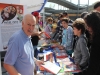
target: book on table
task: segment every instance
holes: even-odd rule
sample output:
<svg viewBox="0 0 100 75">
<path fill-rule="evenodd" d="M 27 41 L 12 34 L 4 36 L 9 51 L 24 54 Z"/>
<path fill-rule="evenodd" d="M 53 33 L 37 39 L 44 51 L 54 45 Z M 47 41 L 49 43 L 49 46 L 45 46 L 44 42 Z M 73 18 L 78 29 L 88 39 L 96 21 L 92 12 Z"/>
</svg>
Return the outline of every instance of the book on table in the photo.
<svg viewBox="0 0 100 75">
<path fill-rule="evenodd" d="M 45 62 L 44 61 L 44 65 L 41 65 L 45 70 L 53 74 L 58 74 L 61 69 L 62 68 L 56 65 L 56 64 L 49 61 Z"/>
</svg>

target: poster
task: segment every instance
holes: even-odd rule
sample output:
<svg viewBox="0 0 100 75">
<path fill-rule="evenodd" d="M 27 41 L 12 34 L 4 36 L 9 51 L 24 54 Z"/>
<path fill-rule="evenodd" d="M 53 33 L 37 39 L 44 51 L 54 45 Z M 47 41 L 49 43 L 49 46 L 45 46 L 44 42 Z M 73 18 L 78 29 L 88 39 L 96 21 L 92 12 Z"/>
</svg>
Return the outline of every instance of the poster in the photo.
<svg viewBox="0 0 100 75">
<path fill-rule="evenodd" d="M 0 3 L 0 51 L 8 50 L 7 49 L 7 45 L 9 40 L 13 33 L 14 33 L 20 29 L 21 29 L 21 24 L 22 26 L 21 22 L 22 24 L 23 14 L 23 10 L 24 12 L 23 5 L 8 4 Z"/>
</svg>

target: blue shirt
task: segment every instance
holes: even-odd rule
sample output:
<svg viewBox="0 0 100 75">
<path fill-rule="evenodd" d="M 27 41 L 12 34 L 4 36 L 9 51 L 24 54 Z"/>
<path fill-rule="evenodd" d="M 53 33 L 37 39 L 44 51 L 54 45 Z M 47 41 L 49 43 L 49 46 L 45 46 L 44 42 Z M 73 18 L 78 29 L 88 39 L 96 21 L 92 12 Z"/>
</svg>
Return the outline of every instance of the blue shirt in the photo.
<svg viewBox="0 0 100 75">
<path fill-rule="evenodd" d="M 71 26 L 68 26 L 68 28 L 63 30 L 62 35 L 62 44 L 60 45 L 63 45 L 66 49 L 67 50 L 72 50 L 73 46 L 73 30 Z"/>
<path fill-rule="evenodd" d="M 21 30 L 15 33 L 10 39 L 8 43 L 8 49 L 4 59 L 4 63 L 7 64 L 14 66 L 17 71 L 22 75 L 34 75 L 34 54 L 33 50 L 34 52 L 33 47 L 31 42 L 31 38 L 26 35 L 22 29 Z"/>
</svg>

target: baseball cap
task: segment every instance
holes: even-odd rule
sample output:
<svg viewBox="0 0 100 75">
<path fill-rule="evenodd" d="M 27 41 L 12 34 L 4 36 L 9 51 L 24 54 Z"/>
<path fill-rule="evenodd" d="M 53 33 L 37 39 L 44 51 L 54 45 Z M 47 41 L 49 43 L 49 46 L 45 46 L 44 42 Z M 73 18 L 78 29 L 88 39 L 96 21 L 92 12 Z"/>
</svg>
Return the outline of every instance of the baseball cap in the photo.
<svg viewBox="0 0 100 75">
<path fill-rule="evenodd" d="M 35 17 L 39 17 L 40 19 L 41 16 L 39 12 L 36 11 L 31 14 L 35 16 Z"/>
</svg>

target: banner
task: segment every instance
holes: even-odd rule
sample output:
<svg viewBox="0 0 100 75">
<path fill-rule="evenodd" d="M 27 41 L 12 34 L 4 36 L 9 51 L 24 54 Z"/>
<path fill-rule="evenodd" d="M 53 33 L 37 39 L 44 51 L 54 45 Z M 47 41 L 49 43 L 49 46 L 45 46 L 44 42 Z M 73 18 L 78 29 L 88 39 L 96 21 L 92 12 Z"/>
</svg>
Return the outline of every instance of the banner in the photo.
<svg viewBox="0 0 100 75">
<path fill-rule="evenodd" d="M 2 50 L 2 51 L 7 49 L 7 44 L 9 40 L 13 33 L 14 33 L 20 29 L 22 25 L 21 23 L 23 18 L 23 12 L 24 10 L 22 5 L 8 4 L 6 4 L 0 3 L 0 50 Z"/>
</svg>

